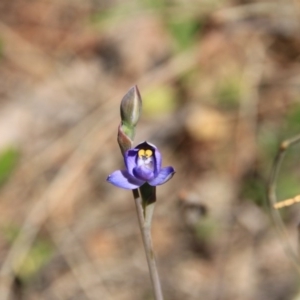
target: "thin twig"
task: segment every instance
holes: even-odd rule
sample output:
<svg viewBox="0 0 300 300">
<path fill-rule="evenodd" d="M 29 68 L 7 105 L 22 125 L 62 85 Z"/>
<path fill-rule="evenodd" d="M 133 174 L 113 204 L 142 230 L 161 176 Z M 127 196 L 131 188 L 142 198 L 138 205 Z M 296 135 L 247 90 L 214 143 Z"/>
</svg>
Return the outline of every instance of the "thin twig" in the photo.
<svg viewBox="0 0 300 300">
<path fill-rule="evenodd" d="M 148 205 L 146 205 L 145 212 L 145 218 L 144 215 L 144 211 L 141 198 L 137 190 L 134 190 L 133 193 L 138 217 L 139 225 L 141 231 L 144 247 L 148 265 L 150 275 L 155 297 L 155 300 L 163 300 L 163 296 L 159 277 L 155 259 L 152 243 L 151 232 L 151 228 L 152 218 L 155 206 L 155 202 Z"/>
<path fill-rule="evenodd" d="M 270 212 L 276 228 L 285 243 L 284 244 L 285 249 L 296 268 L 300 273 L 300 262 L 299 257 L 293 249 L 288 237 L 286 229 L 278 209 L 273 208 L 276 206 L 277 200 L 276 192 L 277 182 L 278 177 L 282 162 L 288 148 L 300 142 L 300 135 L 298 135 L 281 143 L 276 156 L 274 162 L 269 181 L 268 186 L 268 194 L 267 194 L 270 207 Z"/>
<path fill-rule="evenodd" d="M 279 209 L 285 207 L 290 206 L 298 202 L 300 202 L 300 195 L 299 195 L 295 196 L 296 197 L 286 199 L 279 202 L 275 203 L 273 207 L 276 209 Z"/>
</svg>

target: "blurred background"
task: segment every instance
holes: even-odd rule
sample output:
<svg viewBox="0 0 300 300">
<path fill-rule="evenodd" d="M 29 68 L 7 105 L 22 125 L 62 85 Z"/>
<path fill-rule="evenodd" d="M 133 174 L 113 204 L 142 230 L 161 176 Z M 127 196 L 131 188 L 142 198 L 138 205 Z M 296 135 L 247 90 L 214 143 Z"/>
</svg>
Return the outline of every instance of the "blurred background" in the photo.
<svg viewBox="0 0 300 300">
<path fill-rule="evenodd" d="M 163 166 L 173 165 L 177 172 L 172 180 L 158 189 L 158 200 L 153 222 L 153 239 L 165 300 L 269 300 L 300 299 L 299 279 L 270 220 L 265 197 L 266 184 L 276 152 L 281 141 L 300 132 L 300 2 L 296 0 L 261 1 L 241 0 L 138 0 L 134 1 L 104 0 L 0 0 L 0 299 L 94 300 L 149 300 L 153 298 L 148 271 L 131 193 L 108 184 L 105 178 L 113 171 L 122 167 L 123 162 L 116 140 L 120 100 L 132 85 L 138 84 L 143 100 L 143 114 L 137 128 L 135 144 L 147 140 L 158 146 L 163 155 Z M 289 150 L 280 172 L 277 191 L 280 200 L 300 194 L 299 146 Z M 293 247 L 297 252 L 297 226 L 300 221 L 300 210 L 297 204 L 280 211 Z"/>
</svg>

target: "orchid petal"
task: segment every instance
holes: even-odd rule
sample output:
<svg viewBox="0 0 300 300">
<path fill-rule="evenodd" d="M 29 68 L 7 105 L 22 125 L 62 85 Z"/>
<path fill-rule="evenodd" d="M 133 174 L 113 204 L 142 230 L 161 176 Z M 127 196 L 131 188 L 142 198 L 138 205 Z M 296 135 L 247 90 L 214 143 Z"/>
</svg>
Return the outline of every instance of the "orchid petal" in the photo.
<svg viewBox="0 0 300 300">
<path fill-rule="evenodd" d="M 154 186 L 160 185 L 165 183 L 166 182 L 171 179 L 175 172 L 174 168 L 170 166 L 164 168 L 162 168 L 156 177 L 152 180 L 148 181 L 149 185 Z"/>
<path fill-rule="evenodd" d="M 124 156 L 124 160 L 125 164 L 127 170 L 130 175 L 134 176 L 133 173 L 133 169 L 136 167 L 137 163 L 137 157 L 138 149 L 131 149 L 127 151 L 126 151 Z"/>
<path fill-rule="evenodd" d="M 137 178 L 141 180 L 148 181 L 154 178 L 154 174 L 153 170 L 149 168 L 145 165 L 141 165 L 139 166 L 134 168 L 133 171 L 133 175 Z"/>
<path fill-rule="evenodd" d="M 156 148 L 154 151 L 154 170 L 155 176 L 158 176 L 159 172 L 160 173 L 162 162 L 162 156 L 158 149 Z"/>
<path fill-rule="evenodd" d="M 108 176 L 107 181 L 116 186 L 121 188 L 128 189 L 135 189 L 139 187 L 146 182 L 130 175 L 127 171 L 128 170 L 117 170 L 110 175 Z"/>
</svg>

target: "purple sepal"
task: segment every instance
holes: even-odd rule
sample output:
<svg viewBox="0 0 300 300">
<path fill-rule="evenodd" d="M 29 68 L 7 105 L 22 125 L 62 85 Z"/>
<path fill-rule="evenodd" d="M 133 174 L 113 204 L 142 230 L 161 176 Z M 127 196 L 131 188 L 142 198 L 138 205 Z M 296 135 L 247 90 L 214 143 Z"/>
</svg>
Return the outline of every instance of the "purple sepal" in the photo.
<svg viewBox="0 0 300 300">
<path fill-rule="evenodd" d="M 172 177 L 175 173 L 175 171 L 173 167 L 169 166 L 168 167 L 162 168 L 156 177 L 152 180 L 148 181 L 149 185 L 154 186 L 160 185 L 163 184 L 172 178 Z"/>
<path fill-rule="evenodd" d="M 130 175 L 127 171 L 128 170 L 117 170 L 110 175 L 108 176 L 107 181 L 116 186 L 122 188 L 131 190 L 140 187 L 143 183 L 144 185 L 145 181 L 138 179 Z"/>
</svg>

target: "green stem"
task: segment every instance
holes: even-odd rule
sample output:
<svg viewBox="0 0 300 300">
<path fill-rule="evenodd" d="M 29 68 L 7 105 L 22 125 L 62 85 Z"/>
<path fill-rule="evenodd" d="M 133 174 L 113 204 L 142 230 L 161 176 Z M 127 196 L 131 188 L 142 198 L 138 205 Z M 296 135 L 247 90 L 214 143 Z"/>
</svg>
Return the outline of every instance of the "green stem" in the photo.
<svg viewBox="0 0 300 300">
<path fill-rule="evenodd" d="M 138 190 L 133 190 L 133 193 L 138 217 L 139 225 L 141 231 L 144 247 L 148 265 L 149 271 L 154 292 L 155 300 L 163 300 L 163 296 L 159 277 L 155 259 L 152 243 L 151 230 L 152 218 L 155 206 L 155 202 L 150 203 L 145 205 L 145 211 L 143 207 L 143 202 L 139 194 Z"/>
</svg>

